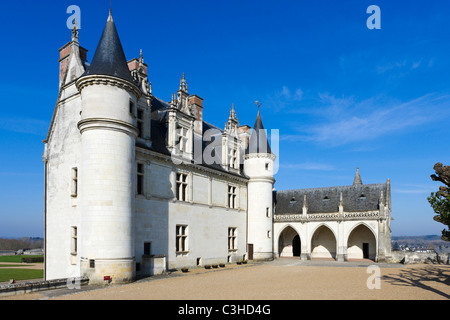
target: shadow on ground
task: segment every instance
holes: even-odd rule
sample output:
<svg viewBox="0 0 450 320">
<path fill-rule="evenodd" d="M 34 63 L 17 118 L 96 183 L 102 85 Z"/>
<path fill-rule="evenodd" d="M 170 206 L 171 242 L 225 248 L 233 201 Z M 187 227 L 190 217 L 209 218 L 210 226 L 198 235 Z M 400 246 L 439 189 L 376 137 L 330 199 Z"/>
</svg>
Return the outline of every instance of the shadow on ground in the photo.
<svg viewBox="0 0 450 320">
<path fill-rule="evenodd" d="M 397 275 L 391 275 L 383 276 L 382 279 L 394 285 L 403 286 L 412 286 L 420 288 L 435 293 L 444 297 L 445 298 L 450 299 L 449 291 L 450 293 L 450 269 L 446 268 L 440 268 L 436 266 L 427 266 L 422 268 L 408 269 L 403 270 Z M 446 285 L 449 290 L 445 292 L 436 288 L 436 286 L 441 286 L 442 284 Z"/>
</svg>

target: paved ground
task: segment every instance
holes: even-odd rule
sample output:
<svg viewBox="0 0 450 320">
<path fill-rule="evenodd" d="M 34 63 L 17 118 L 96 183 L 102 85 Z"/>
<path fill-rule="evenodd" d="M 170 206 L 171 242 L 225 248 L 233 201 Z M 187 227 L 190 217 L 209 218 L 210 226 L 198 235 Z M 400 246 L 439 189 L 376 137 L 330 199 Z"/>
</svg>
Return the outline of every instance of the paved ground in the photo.
<svg viewBox="0 0 450 320">
<path fill-rule="evenodd" d="M 132 284 L 105 288 L 88 286 L 78 290 L 65 289 L 36 293 L 23 296 L 0 298 L 0 300 L 36 300 L 40 299 L 75 300 L 311 300 L 328 300 L 332 299 L 345 300 L 374 300 L 378 299 L 389 300 L 450 300 L 450 265 L 419 265 L 375 264 L 369 261 L 356 261 L 339 263 L 335 261 L 301 261 L 297 259 L 279 259 L 272 262 L 243 265 L 228 265 L 223 269 L 197 269 L 185 274 L 179 272 L 140 280 Z M 375 270 L 370 269 L 371 264 L 377 266 Z"/>
</svg>

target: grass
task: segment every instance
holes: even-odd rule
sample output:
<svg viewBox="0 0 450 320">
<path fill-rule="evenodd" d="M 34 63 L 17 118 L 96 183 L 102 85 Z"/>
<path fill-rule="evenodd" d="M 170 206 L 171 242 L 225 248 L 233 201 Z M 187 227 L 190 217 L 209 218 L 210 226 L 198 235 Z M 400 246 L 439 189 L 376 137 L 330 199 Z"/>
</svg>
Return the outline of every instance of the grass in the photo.
<svg viewBox="0 0 450 320">
<path fill-rule="evenodd" d="M 16 255 L 14 256 L 0 256 L 0 262 L 18 263 L 21 263 L 21 259 L 24 257 L 44 257 L 41 255 Z"/>
<path fill-rule="evenodd" d="M 10 264 L 0 265 L 0 282 L 9 282 L 9 280 L 13 279 L 17 281 L 28 280 L 43 279 L 44 273 L 42 269 L 22 269 L 26 264 L 16 265 L 21 262 L 22 257 L 43 257 L 41 256 L 32 256 L 17 255 L 13 256 L 0 256 L 0 262 L 5 262 Z M 39 263 L 34 263 L 31 265 L 38 264 Z"/>
<path fill-rule="evenodd" d="M 0 269 L 0 282 L 7 282 L 12 279 L 13 279 L 17 281 L 28 280 L 43 279 L 44 275 L 44 271 L 42 270 L 26 269 Z"/>
<path fill-rule="evenodd" d="M 14 264 L 0 264 L 0 268 L 16 268 L 24 267 L 27 265 L 21 264 L 20 265 Z"/>
</svg>

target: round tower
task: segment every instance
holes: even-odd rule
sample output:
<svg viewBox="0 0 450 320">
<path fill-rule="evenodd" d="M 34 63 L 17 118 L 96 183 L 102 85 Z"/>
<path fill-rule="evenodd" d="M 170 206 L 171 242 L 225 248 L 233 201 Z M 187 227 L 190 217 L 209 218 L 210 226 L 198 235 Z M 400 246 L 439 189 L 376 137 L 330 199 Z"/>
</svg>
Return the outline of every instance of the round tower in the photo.
<svg viewBox="0 0 450 320">
<path fill-rule="evenodd" d="M 104 277 L 109 277 L 113 283 L 125 283 L 135 280 L 134 210 L 135 184 L 134 178 L 135 166 L 135 148 L 138 132 L 135 114 L 140 91 L 133 82 L 114 22 L 110 13 L 104 30 L 91 64 L 77 82 L 77 87 L 81 94 L 82 104 L 81 121 L 77 124 L 81 134 L 82 148 L 82 159 L 79 170 L 81 219 L 79 231 L 81 275 L 90 277 L 90 283 L 104 283 Z"/>
<path fill-rule="evenodd" d="M 248 234 L 249 256 L 256 260 L 270 260 L 274 258 L 273 241 L 273 187 L 275 182 L 274 175 L 274 164 L 275 156 L 271 151 L 261 118 L 259 111 L 257 118 L 246 152 L 244 163 L 244 172 L 249 179 L 248 186 Z"/>
</svg>

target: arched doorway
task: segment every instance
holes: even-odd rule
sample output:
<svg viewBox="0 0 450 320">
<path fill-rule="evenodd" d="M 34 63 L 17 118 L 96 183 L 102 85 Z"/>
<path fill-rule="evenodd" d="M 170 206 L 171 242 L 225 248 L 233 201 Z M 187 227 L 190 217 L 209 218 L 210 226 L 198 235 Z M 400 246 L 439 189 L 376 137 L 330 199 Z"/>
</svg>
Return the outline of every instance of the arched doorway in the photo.
<svg viewBox="0 0 450 320">
<path fill-rule="evenodd" d="M 347 247 L 347 255 L 348 259 L 366 259 L 375 260 L 376 256 L 376 240 L 374 234 L 365 224 L 361 224 L 353 229 L 348 238 Z"/>
<path fill-rule="evenodd" d="M 287 226 L 281 233 L 279 237 L 278 246 L 278 252 L 280 257 L 300 257 L 301 251 L 301 243 L 300 238 L 297 232 L 291 227 Z"/>
<path fill-rule="evenodd" d="M 324 225 L 322 225 L 315 231 L 312 237 L 311 242 L 311 258 L 329 258 L 336 259 L 336 239 L 333 233 L 329 228 Z"/>
</svg>

